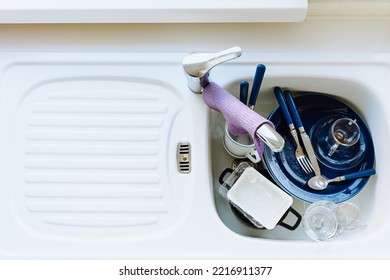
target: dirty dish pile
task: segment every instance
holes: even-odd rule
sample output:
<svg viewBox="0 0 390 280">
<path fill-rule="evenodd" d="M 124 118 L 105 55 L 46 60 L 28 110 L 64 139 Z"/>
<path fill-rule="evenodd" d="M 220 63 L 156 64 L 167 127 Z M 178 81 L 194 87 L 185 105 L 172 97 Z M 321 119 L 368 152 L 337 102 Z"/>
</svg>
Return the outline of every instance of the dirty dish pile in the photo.
<svg viewBox="0 0 390 280">
<path fill-rule="evenodd" d="M 300 92 L 293 95 L 290 91 L 275 87 L 274 92 L 279 105 L 267 118 L 275 125 L 275 131 L 283 137 L 284 145 L 282 151 L 276 151 L 266 146 L 263 154 L 257 151 L 252 139 L 247 135 L 237 137 L 231 134 L 226 124 L 222 141 L 226 151 L 234 158 L 233 169 L 227 167 L 219 178 L 219 194 L 227 201 L 236 217 L 250 227 L 270 230 L 279 225 L 289 230 L 295 230 L 303 220 L 303 228 L 308 237 L 317 241 L 331 240 L 340 235 L 346 230 L 353 230 L 362 226 L 359 207 L 347 201 L 359 193 L 366 185 L 370 176 L 375 174 L 374 164 L 375 158 L 375 150 L 369 129 L 361 117 L 348 105 L 342 101 L 327 94 Z M 265 69 L 264 65 L 258 65 L 256 72 L 248 106 L 254 108 Z M 292 207 L 293 197 L 311 204 L 302 216 Z M 240 84 L 240 101 L 246 105 L 248 99 L 249 83 L 243 80 Z M 285 222 L 289 212 L 296 217 L 293 224 Z M 259 169 L 260 164 L 266 171 L 268 179 L 264 176 L 264 170 Z M 259 162 L 262 155 L 263 161 Z"/>
<path fill-rule="evenodd" d="M 359 115 L 349 106 L 340 100 L 325 94 L 311 93 L 302 93 L 293 98 L 305 128 L 310 138 L 322 175 L 326 178 L 330 179 L 365 170 L 374 168 L 375 154 L 373 142 L 368 127 Z M 315 190 L 307 184 L 314 174 L 305 172 L 296 160 L 294 152 L 296 148 L 296 144 L 279 106 L 268 117 L 274 124 L 276 130 L 285 138 L 285 146 L 282 152 L 276 153 L 265 147 L 263 156 L 266 167 L 278 186 L 293 196 L 303 201 L 310 203 L 320 200 L 327 200 L 336 203 L 340 203 L 350 199 L 359 193 L 368 182 L 369 177 L 365 177 L 330 183 L 324 190 Z M 360 130 L 360 136 L 358 141 L 348 149 L 348 157 L 336 153 L 329 155 L 329 149 L 324 149 L 324 143 L 334 122 L 342 118 L 354 119 Z"/>
</svg>

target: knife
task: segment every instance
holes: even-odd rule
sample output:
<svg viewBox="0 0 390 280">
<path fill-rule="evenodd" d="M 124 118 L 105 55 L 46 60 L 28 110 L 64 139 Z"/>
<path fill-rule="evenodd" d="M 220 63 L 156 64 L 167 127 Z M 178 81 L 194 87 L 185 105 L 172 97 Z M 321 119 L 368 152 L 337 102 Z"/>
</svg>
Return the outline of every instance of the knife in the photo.
<svg viewBox="0 0 390 280">
<path fill-rule="evenodd" d="M 287 91 L 284 91 L 284 96 L 286 100 L 289 109 L 292 114 L 294 120 L 299 132 L 308 157 L 312 165 L 313 169 L 314 172 L 316 176 L 321 176 L 321 173 L 319 165 L 312 146 L 311 141 L 304 128 L 297 109 L 293 100 L 291 92 L 289 90 L 285 90 Z"/>
</svg>

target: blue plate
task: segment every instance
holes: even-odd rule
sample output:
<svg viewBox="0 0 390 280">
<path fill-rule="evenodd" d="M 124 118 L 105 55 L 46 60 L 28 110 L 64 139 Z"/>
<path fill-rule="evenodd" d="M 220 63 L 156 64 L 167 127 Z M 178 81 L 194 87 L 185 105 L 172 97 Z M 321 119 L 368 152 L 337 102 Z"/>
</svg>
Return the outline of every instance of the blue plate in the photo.
<svg viewBox="0 0 390 280">
<path fill-rule="evenodd" d="M 298 110 L 306 131 L 310 136 L 318 160 L 322 175 L 330 179 L 339 176 L 365 169 L 373 168 L 375 159 L 375 154 L 373 142 L 369 131 L 366 125 L 357 113 L 350 107 L 338 99 L 322 94 L 306 93 L 294 97 L 294 101 Z M 299 165 L 295 157 L 295 144 L 281 111 L 278 106 L 270 115 L 268 119 L 274 123 L 276 130 L 285 138 L 285 146 L 282 152 L 278 153 L 274 153 L 266 146 L 263 156 L 266 167 L 275 181 L 280 187 L 293 196 L 306 202 L 312 203 L 312 202 L 325 199 L 336 203 L 340 203 L 351 198 L 361 191 L 368 182 L 369 177 L 346 181 L 342 182 L 332 183 L 324 190 L 320 191 L 314 190 L 307 186 L 307 182 L 314 174 L 305 174 Z M 322 133 L 336 118 L 347 117 L 356 119 L 361 131 L 361 137 L 355 148 L 355 152 L 356 156 L 348 161 L 342 160 L 338 161 L 333 158 L 330 158 L 322 152 L 318 143 L 321 141 Z"/>
</svg>

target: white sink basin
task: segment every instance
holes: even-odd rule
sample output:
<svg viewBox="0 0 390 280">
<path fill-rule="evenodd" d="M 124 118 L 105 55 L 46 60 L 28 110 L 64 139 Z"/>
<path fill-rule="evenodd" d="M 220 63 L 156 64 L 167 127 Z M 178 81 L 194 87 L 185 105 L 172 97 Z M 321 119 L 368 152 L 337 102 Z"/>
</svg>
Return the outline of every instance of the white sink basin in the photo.
<svg viewBox="0 0 390 280">
<path fill-rule="evenodd" d="M 237 60 L 215 68 L 211 73 L 211 79 L 237 95 L 239 81 L 252 77 L 256 64 L 262 63 L 268 66 L 257 108 L 265 117 L 276 105 L 271 89 L 276 85 L 304 91 L 324 92 L 343 98 L 363 116 L 370 128 L 376 146 L 376 168 L 378 173 L 354 200 L 361 206 L 367 228 L 329 243 L 316 243 L 306 238 L 301 229 L 291 232 L 278 228 L 271 231 L 258 231 L 248 228 L 237 220 L 217 193 L 219 173 L 230 164 L 232 159 L 224 152 L 221 140 L 223 121 L 221 115 L 208 109 L 200 95 L 192 93 L 187 87 L 181 64 L 184 53 L 0 53 L 1 81 L 1 113 L 0 126 L 3 132 L 0 148 L 2 152 L 1 171 L 0 223 L 2 230 L 0 238 L 0 258 L 254 258 L 353 258 L 390 258 L 390 221 L 382 214 L 390 212 L 388 183 L 390 176 L 385 168 L 388 163 L 385 144 L 390 137 L 389 128 L 390 114 L 385 109 L 390 100 L 387 93 L 387 84 L 390 77 L 390 57 L 377 55 L 370 57 L 350 58 L 346 55 L 323 58 L 323 54 L 313 56 L 246 54 Z M 176 148 L 180 142 L 190 142 L 192 171 L 188 174 L 179 173 L 177 169 Z M 303 203 L 295 201 L 293 205 L 302 210 Z"/>
<path fill-rule="evenodd" d="M 387 158 L 382 151 L 386 151 L 385 141 L 389 136 L 389 117 L 386 107 L 390 100 L 386 93 L 386 79 L 390 73 L 389 65 L 385 62 L 389 58 L 384 56 L 368 57 L 356 59 L 346 57 L 326 58 L 319 60 L 314 57 L 302 57 L 292 60 L 287 57 L 271 57 L 267 55 L 267 59 L 257 60 L 266 65 L 267 69 L 256 107 L 256 111 L 265 117 L 269 115 L 278 105 L 273 93 L 273 87 L 278 86 L 301 92 L 317 92 L 326 93 L 342 100 L 350 106 L 363 117 L 371 131 L 376 151 L 376 163 L 377 175 L 371 178 L 361 193 L 350 200 L 360 206 L 364 216 L 366 227 L 363 231 L 353 231 L 346 233 L 339 239 L 327 244 L 312 244 L 301 226 L 296 231 L 290 231 L 279 226 L 272 230 L 260 230 L 253 227 L 239 216 L 218 193 L 219 183 L 218 178 L 225 168 L 231 167 L 234 159 L 225 151 L 221 141 L 224 129 L 225 121 L 221 113 L 213 111 L 211 115 L 211 124 L 210 135 L 211 147 L 214 197 L 217 211 L 221 219 L 228 228 L 234 232 L 250 239 L 255 238 L 272 245 L 276 255 L 283 252 L 276 249 L 277 244 L 306 246 L 330 246 L 338 252 L 321 253 L 320 257 L 343 257 L 347 256 L 351 258 L 367 256 L 370 252 L 378 257 L 383 247 L 388 248 L 390 244 L 386 241 L 385 234 L 389 229 L 390 223 L 387 223 L 382 214 L 388 212 L 385 192 L 387 192 L 384 170 Z M 251 54 L 244 58 L 216 69 L 212 74 L 213 80 L 238 97 L 239 87 L 240 82 L 244 80 L 251 82 L 256 66 L 254 57 L 261 57 Z M 303 214 L 308 205 L 302 201 L 294 198 L 294 208 Z M 299 249 L 288 254 L 301 257 L 307 256 L 310 247 L 306 250 Z M 372 241 L 376 238 L 383 238 L 381 242 Z M 354 244 L 353 248 L 345 247 Z M 293 217 L 290 221 L 295 222 Z"/>
</svg>

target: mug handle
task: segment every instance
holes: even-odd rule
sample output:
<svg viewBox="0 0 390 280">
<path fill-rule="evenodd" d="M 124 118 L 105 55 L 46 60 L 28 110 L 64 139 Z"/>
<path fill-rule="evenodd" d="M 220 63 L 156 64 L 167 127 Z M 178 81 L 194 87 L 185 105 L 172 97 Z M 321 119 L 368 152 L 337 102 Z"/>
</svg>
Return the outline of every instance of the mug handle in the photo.
<svg viewBox="0 0 390 280">
<path fill-rule="evenodd" d="M 299 225 L 302 219 L 302 217 L 294 208 L 290 207 L 288 211 L 283 215 L 278 224 L 279 225 L 291 231 L 295 230 Z M 288 215 L 290 212 L 297 218 L 294 224 L 292 225 L 290 225 L 282 221 L 288 216 Z"/>
<path fill-rule="evenodd" d="M 331 147 L 328 152 L 328 156 L 332 156 L 337 149 L 339 145 L 340 144 L 334 143 Z"/>
</svg>

